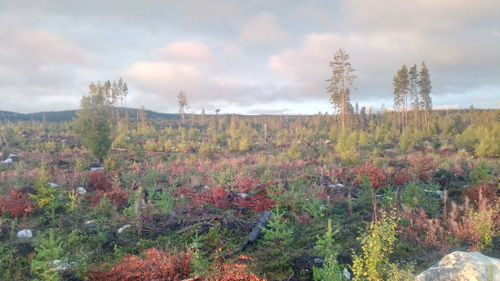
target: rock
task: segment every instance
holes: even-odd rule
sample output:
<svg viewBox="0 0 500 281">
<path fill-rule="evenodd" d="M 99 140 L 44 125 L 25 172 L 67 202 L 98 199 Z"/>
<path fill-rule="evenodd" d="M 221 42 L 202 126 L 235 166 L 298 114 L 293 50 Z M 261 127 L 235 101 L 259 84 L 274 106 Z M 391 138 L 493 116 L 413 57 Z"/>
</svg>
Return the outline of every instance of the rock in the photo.
<svg viewBox="0 0 500 281">
<path fill-rule="evenodd" d="M 10 159 L 14 162 L 15 162 L 19 161 L 19 157 L 18 156 L 14 154 L 10 154 L 8 157 L 8 159 Z"/>
<path fill-rule="evenodd" d="M 33 236 L 32 231 L 29 229 L 24 229 L 20 231 L 16 234 L 17 238 L 22 239 L 31 239 Z"/>
<path fill-rule="evenodd" d="M 97 171 L 104 170 L 104 168 L 102 167 L 92 167 L 91 166 L 90 171 Z"/>
<path fill-rule="evenodd" d="M 343 270 L 343 274 L 345 278 L 345 279 L 350 280 L 351 278 L 351 274 L 345 267 Z"/>
<path fill-rule="evenodd" d="M 3 161 L 1 162 L 5 164 L 9 164 L 13 163 L 13 160 L 11 158 L 8 158 Z"/>
<path fill-rule="evenodd" d="M 478 252 L 464 252 L 456 251 L 446 256 L 436 265 L 426 270 L 417 276 L 415 280 L 418 281 L 443 281 L 447 280 L 462 281 L 489 280 L 500 280 L 500 260 L 498 259 L 486 256 Z"/>
<path fill-rule="evenodd" d="M 60 260 L 56 259 L 57 260 L 52 260 L 52 264 L 55 266 L 55 270 L 59 271 L 63 271 L 71 269 L 73 269 L 76 267 L 76 263 L 74 262 Z"/>
<path fill-rule="evenodd" d="M 55 183 L 50 182 L 49 185 L 54 188 L 58 187 L 59 185 Z"/>
<path fill-rule="evenodd" d="M 78 187 L 77 189 L 77 193 L 81 195 L 85 195 L 87 192 L 87 190 L 83 187 Z"/>
<path fill-rule="evenodd" d="M 131 227 L 131 226 L 132 225 L 128 224 L 123 226 L 117 230 L 117 233 L 121 234 L 122 232 Z"/>
<path fill-rule="evenodd" d="M 94 220 L 89 220 L 84 223 L 84 228 L 86 233 L 89 234 L 93 234 L 97 233 L 98 229 L 98 225 L 94 223 Z"/>
<path fill-rule="evenodd" d="M 248 197 L 248 194 L 246 193 L 237 193 L 237 194 L 240 198 L 244 198 Z"/>
</svg>

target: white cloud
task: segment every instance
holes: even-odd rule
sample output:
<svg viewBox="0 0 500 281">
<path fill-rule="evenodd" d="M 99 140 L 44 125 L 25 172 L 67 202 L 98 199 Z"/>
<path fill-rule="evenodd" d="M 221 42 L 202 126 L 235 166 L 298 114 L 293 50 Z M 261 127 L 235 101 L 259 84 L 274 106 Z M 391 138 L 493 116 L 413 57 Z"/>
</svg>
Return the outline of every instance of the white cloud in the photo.
<svg viewBox="0 0 500 281">
<path fill-rule="evenodd" d="M 279 24 L 275 16 L 271 14 L 267 13 L 260 13 L 245 23 L 241 29 L 240 36 L 243 41 L 250 42 L 260 43 L 265 44 L 272 44 L 284 41 L 288 38 L 287 32 L 282 29 Z"/>
<path fill-rule="evenodd" d="M 206 44 L 202 42 L 196 41 L 175 41 L 177 42 L 172 42 L 156 51 L 156 53 L 165 56 L 168 60 L 179 61 L 209 61 L 211 58 L 211 54 L 210 50 Z"/>
</svg>

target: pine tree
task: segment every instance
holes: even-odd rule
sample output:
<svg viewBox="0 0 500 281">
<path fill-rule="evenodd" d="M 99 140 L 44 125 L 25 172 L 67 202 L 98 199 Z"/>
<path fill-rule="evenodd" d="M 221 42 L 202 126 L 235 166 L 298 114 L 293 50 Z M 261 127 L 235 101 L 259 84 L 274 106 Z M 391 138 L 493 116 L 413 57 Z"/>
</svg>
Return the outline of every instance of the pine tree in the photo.
<svg viewBox="0 0 500 281">
<path fill-rule="evenodd" d="M 112 129 L 111 125 L 112 121 L 112 110 L 114 102 L 112 97 L 106 85 L 99 83 L 96 84 L 92 83 L 89 87 L 90 90 L 88 95 L 83 97 L 81 101 L 81 109 L 77 113 L 77 118 L 75 122 L 75 128 L 77 133 L 82 139 L 83 143 L 92 154 L 101 161 L 105 158 L 111 146 L 111 141 L 110 136 Z"/>
<path fill-rule="evenodd" d="M 428 130 L 430 130 L 430 119 L 429 115 L 432 108 L 432 100 L 430 94 L 432 89 L 429 71 L 424 61 L 422 65 L 420 73 L 420 79 L 418 83 L 420 90 L 419 95 L 420 93 L 421 104 L 424 109 L 424 119 Z"/>
<path fill-rule="evenodd" d="M 352 111 L 352 105 L 350 101 L 350 93 L 353 87 L 353 82 L 357 77 L 354 73 L 355 69 L 351 65 L 349 61 L 350 56 L 344 49 L 339 49 L 334 56 L 333 60 L 329 63 L 332 70 L 332 77 L 327 80 L 331 84 L 327 87 L 327 91 L 331 94 L 330 100 L 336 112 L 340 114 L 342 125 L 342 129 L 345 129 L 349 121 L 348 120 L 349 116 Z"/>
<path fill-rule="evenodd" d="M 57 281 L 61 280 L 61 276 L 57 270 L 58 265 L 53 262 L 57 260 L 60 260 L 63 254 L 62 241 L 61 239 L 55 238 L 54 231 L 53 229 L 50 229 L 47 238 L 43 239 L 40 243 L 36 248 L 36 253 L 34 258 L 31 264 L 31 268 L 32 272 L 35 277 L 34 281 Z"/>
<path fill-rule="evenodd" d="M 419 79 L 419 75 L 416 64 L 415 64 L 410 68 L 409 72 L 408 83 L 408 87 L 411 99 L 411 106 L 413 113 L 414 125 L 415 129 L 418 129 L 419 125 L 419 119 L 418 115 L 419 115 L 420 102 L 418 85 Z"/>
<path fill-rule="evenodd" d="M 393 80 L 394 94 L 394 105 L 395 109 L 401 111 L 400 124 L 401 131 L 403 127 L 407 126 L 407 106 L 408 84 L 408 70 L 406 65 L 403 65 L 400 70 L 396 73 Z"/>
<path fill-rule="evenodd" d="M 184 91 L 180 91 L 177 97 L 178 101 L 179 109 L 179 113 L 180 113 L 182 118 L 182 122 L 185 123 L 185 114 L 188 107 L 187 97 Z"/>
</svg>

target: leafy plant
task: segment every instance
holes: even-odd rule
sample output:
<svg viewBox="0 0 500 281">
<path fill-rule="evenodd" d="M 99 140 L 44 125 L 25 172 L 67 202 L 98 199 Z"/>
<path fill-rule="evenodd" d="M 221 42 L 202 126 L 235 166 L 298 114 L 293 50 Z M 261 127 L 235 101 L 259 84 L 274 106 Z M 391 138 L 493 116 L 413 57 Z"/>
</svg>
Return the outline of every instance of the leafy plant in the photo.
<svg viewBox="0 0 500 281">
<path fill-rule="evenodd" d="M 61 280 L 60 272 L 58 272 L 56 260 L 61 260 L 63 256 L 63 242 L 61 238 L 56 238 L 53 229 L 50 229 L 47 237 L 41 240 L 35 250 L 36 253 L 32 261 L 31 266 L 32 273 L 35 277 L 34 281 L 57 281 Z"/>
</svg>

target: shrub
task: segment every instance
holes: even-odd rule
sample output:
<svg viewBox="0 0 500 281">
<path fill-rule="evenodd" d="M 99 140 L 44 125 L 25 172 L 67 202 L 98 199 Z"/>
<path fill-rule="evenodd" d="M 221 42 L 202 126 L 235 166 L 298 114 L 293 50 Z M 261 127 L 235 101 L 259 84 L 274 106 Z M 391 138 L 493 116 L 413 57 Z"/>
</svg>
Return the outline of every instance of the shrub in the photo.
<svg viewBox="0 0 500 281">
<path fill-rule="evenodd" d="M 190 252 L 181 252 L 175 255 L 152 248 L 143 252 L 144 258 L 133 255 L 127 255 L 116 265 L 108 271 L 94 271 L 86 278 L 90 281 L 139 281 L 162 280 L 170 280 L 172 281 L 181 280 L 188 277 L 191 272 L 191 258 L 192 256 Z"/>
<path fill-rule="evenodd" d="M 378 189 L 386 184 L 386 177 L 384 171 L 380 168 L 368 162 L 363 163 L 365 164 L 359 165 L 353 168 L 354 173 L 360 177 L 366 177 L 368 180 L 370 184 L 373 189 Z M 359 179 L 355 182 L 359 184 L 362 183 L 363 178 L 357 178 Z"/>
<path fill-rule="evenodd" d="M 492 172 L 491 167 L 484 161 L 475 166 L 473 170 L 471 170 L 468 177 L 472 184 L 479 184 L 488 181 L 492 179 Z"/>
<path fill-rule="evenodd" d="M 397 229 L 396 231 L 398 220 L 396 217 L 388 215 L 386 212 L 382 212 L 380 221 L 373 221 L 364 235 L 358 238 L 361 241 L 362 255 L 354 254 L 352 269 L 354 276 L 353 280 L 358 281 L 362 280 L 377 281 L 387 280 L 391 273 L 391 268 L 398 268 L 396 267 L 392 267 L 389 261 L 389 257 L 393 250 L 393 246 L 396 240 Z"/>
<path fill-rule="evenodd" d="M 21 192 L 17 190 L 11 190 L 9 195 L 4 196 L 0 196 L 0 215 L 7 214 L 15 218 L 24 217 L 29 215 L 33 211 L 35 207 L 33 203 L 31 202 L 30 197 Z"/>
<path fill-rule="evenodd" d="M 62 239 L 55 238 L 54 231 L 53 229 L 50 229 L 48 233 L 48 237 L 42 240 L 39 244 L 35 249 L 36 253 L 33 259 L 31 264 L 31 268 L 32 272 L 35 277 L 34 281 L 42 280 L 45 281 L 57 281 L 61 280 L 60 274 L 57 270 L 57 264 L 54 263 L 54 260 L 60 260 L 63 255 Z"/>
<path fill-rule="evenodd" d="M 428 181 L 431 179 L 432 171 L 437 168 L 436 167 L 432 158 L 423 154 L 418 154 L 417 156 L 410 161 L 412 174 L 414 175 L 414 178 L 423 181 Z"/>
<path fill-rule="evenodd" d="M 205 279 L 208 281 L 266 281 L 266 279 L 261 279 L 255 275 L 250 273 L 246 272 L 248 265 L 244 262 L 253 261 L 253 259 L 247 256 L 240 255 L 237 261 L 224 264 L 216 264 L 216 272 L 210 275 Z"/>
</svg>

